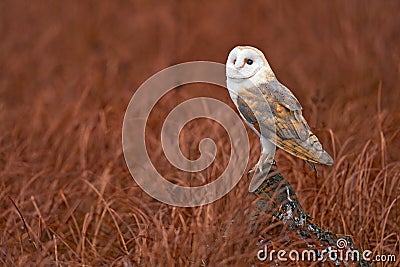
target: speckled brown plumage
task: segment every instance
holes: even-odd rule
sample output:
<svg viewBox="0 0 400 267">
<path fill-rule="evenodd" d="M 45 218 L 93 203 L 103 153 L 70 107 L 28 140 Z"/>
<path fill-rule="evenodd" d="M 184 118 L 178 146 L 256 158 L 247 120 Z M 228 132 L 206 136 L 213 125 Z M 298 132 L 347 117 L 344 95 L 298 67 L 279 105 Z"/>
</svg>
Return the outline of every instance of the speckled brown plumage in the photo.
<svg viewBox="0 0 400 267">
<path fill-rule="evenodd" d="M 317 138 L 311 131 L 301 112 L 302 108 L 300 104 L 293 94 L 285 87 L 276 81 L 263 84 L 258 87 L 247 88 L 238 96 L 237 101 L 238 110 L 243 116 L 247 122 L 251 123 L 258 132 L 284 150 L 300 158 L 313 163 L 317 163 L 331 165 L 333 161 L 329 154 L 323 150 L 322 146 Z M 260 122 L 267 132 L 260 133 L 260 126 L 256 117 L 265 117 L 265 114 L 256 116 L 255 113 L 263 114 L 263 112 L 268 113 L 267 102 L 273 117 L 266 118 Z M 260 90 L 265 100 L 260 101 L 259 96 L 261 94 L 256 91 Z M 275 126 L 275 133 L 273 133 L 273 127 L 272 122 Z"/>
</svg>

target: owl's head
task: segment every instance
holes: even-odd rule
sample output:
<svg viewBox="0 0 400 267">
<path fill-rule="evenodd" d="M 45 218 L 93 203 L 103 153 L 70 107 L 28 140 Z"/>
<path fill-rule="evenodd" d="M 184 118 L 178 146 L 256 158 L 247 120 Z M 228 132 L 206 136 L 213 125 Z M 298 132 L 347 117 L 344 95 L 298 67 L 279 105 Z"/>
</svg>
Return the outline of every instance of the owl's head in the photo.
<svg viewBox="0 0 400 267">
<path fill-rule="evenodd" d="M 230 52 L 226 64 L 226 75 L 228 79 L 240 80 L 252 78 L 254 76 L 262 70 L 271 70 L 269 65 L 265 57 L 261 51 L 256 48 L 249 46 L 237 46 Z"/>
</svg>

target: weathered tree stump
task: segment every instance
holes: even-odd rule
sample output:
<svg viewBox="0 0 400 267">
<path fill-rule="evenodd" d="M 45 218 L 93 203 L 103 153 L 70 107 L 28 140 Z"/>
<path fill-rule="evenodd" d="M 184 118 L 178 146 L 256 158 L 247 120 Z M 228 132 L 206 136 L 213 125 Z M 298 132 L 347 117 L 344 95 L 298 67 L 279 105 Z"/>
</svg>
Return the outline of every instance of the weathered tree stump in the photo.
<svg viewBox="0 0 400 267">
<path fill-rule="evenodd" d="M 372 266 L 369 262 L 363 260 L 362 253 L 354 246 L 354 242 L 350 236 L 342 236 L 321 228 L 312 222 L 312 218 L 306 213 L 299 202 L 291 185 L 282 175 L 271 170 L 259 188 L 254 193 L 260 198 L 256 203 L 256 218 L 263 212 L 272 215 L 273 221 L 267 222 L 267 226 L 272 224 L 278 222 L 279 231 L 284 234 L 286 244 L 295 244 L 295 248 L 314 250 L 320 253 L 317 257 L 322 257 L 321 252 L 325 252 L 325 260 L 319 260 L 313 263 L 324 267 L 328 261 L 331 265 L 342 266 Z M 332 250 L 342 254 L 340 260 L 338 256 L 329 257 L 329 253 L 333 253 Z M 359 261 L 354 261 L 350 254 L 359 256 Z M 275 261 L 275 266 L 280 266 L 279 261 Z M 261 230 L 265 229 L 264 221 Z M 346 259 L 346 252 L 349 255 Z M 282 262 L 283 266 L 287 263 Z"/>
</svg>

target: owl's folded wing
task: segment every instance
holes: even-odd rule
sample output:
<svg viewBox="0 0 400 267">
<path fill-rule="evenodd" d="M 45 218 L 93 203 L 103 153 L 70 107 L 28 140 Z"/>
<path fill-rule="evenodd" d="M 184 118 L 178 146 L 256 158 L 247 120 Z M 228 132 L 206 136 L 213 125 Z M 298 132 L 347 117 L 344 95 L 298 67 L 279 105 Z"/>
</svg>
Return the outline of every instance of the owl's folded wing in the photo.
<svg viewBox="0 0 400 267">
<path fill-rule="evenodd" d="M 331 165 L 333 161 L 329 154 L 322 149 L 322 146 L 316 136 L 311 132 L 309 127 L 301 112 L 302 107 L 298 101 L 290 91 L 278 82 L 263 85 L 257 89 L 261 91 L 264 97 L 260 97 L 258 93 L 255 88 L 249 88 L 246 93 L 237 98 L 237 104 L 239 111 L 248 123 L 252 125 L 258 132 L 281 148 L 290 153 L 309 162 L 326 164 Z M 260 122 L 256 119 L 259 118 Z"/>
<path fill-rule="evenodd" d="M 284 139 L 291 139 L 295 138 L 303 141 L 309 138 L 309 133 L 310 129 L 301 112 L 302 106 L 290 90 L 276 80 L 275 80 L 262 84 L 259 88 L 267 101 L 275 118 L 277 135 Z"/>
<path fill-rule="evenodd" d="M 318 163 L 332 165 L 333 161 L 327 152 L 323 150 L 322 146 L 318 139 L 311 131 L 306 121 L 302 115 L 300 110 L 295 110 L 293 111 L 288 109 L 280 103 L 276 102 L 271 105 L 271 109 L 275 119 L 276 141 L 277 146 L 298 157 L 313 163 Z"/>
<path fill-rule="evenodd" d="M 284 106 L 288 109 L 292 111 L 298 111 L 302 110 L 302 106 L 301 105 L 297 99 L 289 89 L 283 85 L 277 80 L 276 79 L 262 84 L 259 88 L 264 95 L 267 99 L 270 99 L 282 104 Z"/>
</svg>

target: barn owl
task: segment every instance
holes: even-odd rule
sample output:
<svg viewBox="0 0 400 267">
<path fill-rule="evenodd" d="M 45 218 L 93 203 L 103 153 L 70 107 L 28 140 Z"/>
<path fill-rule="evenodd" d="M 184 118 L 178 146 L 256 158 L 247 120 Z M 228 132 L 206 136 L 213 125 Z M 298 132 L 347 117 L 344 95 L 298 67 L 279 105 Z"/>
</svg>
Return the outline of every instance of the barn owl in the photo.
<svg viewBox="0 0 400 267">
<path fill-rule="evenodd" d="M 260 174 L 265 166 L 271 166 L 274 161 L 273 157 L 275 149 L 275 145 L 291 154 L 304 160 L 308 163 L 316 170 L 314 163 L 329 165 L 333 165 L 333 160 L 329 154 L 323 149 L 321 144 L 317 138 L 311 131 L 305 119 L 302 114 L 302 107 L 292 92 L 278 81 L 262 52 L 254 47 L 246 46 L 236 46 L 229 54 L 226 64 L 227 87 L 231 98 L 238 110 L 241 116 L 246 123 L 260 138 L 260 142 L 262 147 L 260 159 L 253 169 L 255 170 L 259 169 Z M 260 175 L 260 177 L 254 177 L 251 182 L 249 190 L 251 192 L 255 191 L 261 184 L 266 175 Z M 267 111 L 270 110 L 271 118 L 261 121 L 262 125 L 259 124 L 256 114 L 263 113 L 263 110 Z M 270 127 L 269 123 L 274 123 L 274 130 Z M 253 92 L 256 90 L 260 92 L 258 95 Z M 260 126 L 266 130 L 260 131 Z M 264 98 L 261 102 L 259 98 Z"/>
</svg>

